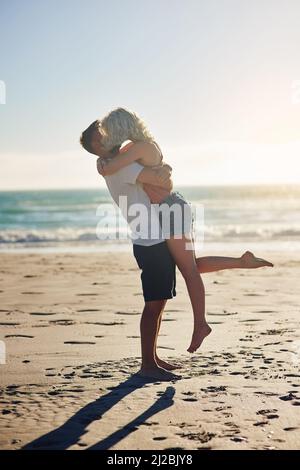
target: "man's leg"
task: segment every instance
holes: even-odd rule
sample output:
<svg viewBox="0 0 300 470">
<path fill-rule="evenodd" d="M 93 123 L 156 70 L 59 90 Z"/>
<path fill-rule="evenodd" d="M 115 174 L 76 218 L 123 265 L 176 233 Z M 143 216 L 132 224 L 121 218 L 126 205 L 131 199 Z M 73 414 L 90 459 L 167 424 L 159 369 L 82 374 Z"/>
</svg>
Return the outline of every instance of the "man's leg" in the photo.
<svg viewBox="0 0 300 470">
<path fill-rule="evenodd" d="M 159 332 L 159 320 L 166 302 L 165 300 L 159 300 L 157 301 L 150 301 L 146 302 L 142 315 L 140 324 L 141 340 L 142 362 L 141 371 L 140 369 L 139 375 L 159 380 L 169 380 L 181 378 L 164 369 L 157 364 L 155 356 L 155 352 L 158 330 Z"/>
<path fill-rule="evenodd" d="M 153 301 L 145 302 L 145 306 L 143 311 L 140 324 L 141 342 L 142 364 L 142 369 L 150 369 L 157 366 L 155 358 L 155 348 L 158 330 L 159 318 L 161 316 L 165 303 L 164 299 L 157 301 Z"/>
<path fill-rule="evenodd" d="M 252 269 L 267 266 L 273 267 L 272 263 L 261 258 L 256 258 L 254 254 L 250 251 L 246 251 L 241 257 L 236 257 L 210 256 L 200 257 L 196 258 L 196 262 L 199 273 L 204 273 L 217 271 L 227 269 L 239 268 L 243 268 Z"/>
<path fill-rule="evenodd" d="M 158 326 L 154 349 L 155 353 L 155 358 L 157 365 L 167 370 L 174 370 L 180 368 L 181 366 L 176 364 L 172 364 L 165 361 L 158 357 L 157 350 L 157 342 L 160 329 L 162 320 L 163 310 L 166 304 L 167 300 L 163 300 L 162 302 L 164 302 L 161 313 L 158 320 Z"/>
</svg>

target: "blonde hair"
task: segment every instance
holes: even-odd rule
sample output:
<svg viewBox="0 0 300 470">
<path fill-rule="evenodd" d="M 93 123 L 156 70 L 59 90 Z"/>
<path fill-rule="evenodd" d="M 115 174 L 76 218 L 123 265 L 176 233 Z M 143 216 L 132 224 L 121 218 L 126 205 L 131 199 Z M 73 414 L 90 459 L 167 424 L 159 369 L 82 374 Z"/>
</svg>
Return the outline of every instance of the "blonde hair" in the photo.
<svg viewBox="0 0 300 470">
<path fill-rule="evenodd" d="M 153 142 L 154 138 L 149 131 L 141 118 L 134 112 L 124 108 L 116 108 L 107 114 L 99 123 L 99 130 L 102 136 L 101 143 L 106 150 L 111 150 L 113 147 L 121 145 L 125 140 L 140 141 Z"/>
</svg>

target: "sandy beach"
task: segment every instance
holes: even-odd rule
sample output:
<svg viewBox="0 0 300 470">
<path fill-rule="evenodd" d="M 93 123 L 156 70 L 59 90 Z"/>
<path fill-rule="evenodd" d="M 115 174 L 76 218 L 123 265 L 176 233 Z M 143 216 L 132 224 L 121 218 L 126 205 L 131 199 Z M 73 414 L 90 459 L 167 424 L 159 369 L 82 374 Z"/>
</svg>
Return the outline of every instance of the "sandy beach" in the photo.
<svg viewBox="0 0 300 470">
<path fill-rule="evenodd" d="M 179 273 L 177 277 L 177 298 L 168 302 L 159 339 L 160 356 L 175 361 L 181 365 L 182 380 L 172 383 L 167 382 L 145 383 L 133 376 L 138 371 L 140 354 L 139 319 L 143 303 L 138 269 L 130 253 L 107 253 L 88 254 L 29 254 L 1 253 L 1 339 L 6 343 L 6 365 L 0 365 L 1 383 L 1 449 L 293 449 L 300 448 L 300 385 L 299 282 L 300 256 L 292 253 L 267 253 L 275 267 L 252 270 L 235 270 L 204 274 L 207 318 L 214 331 L 196 354 L 186 353 L 192 330 L 192 315 L 184 285 Z M 240 253 L 225 253 L 236 257 Z"/>
</svg>

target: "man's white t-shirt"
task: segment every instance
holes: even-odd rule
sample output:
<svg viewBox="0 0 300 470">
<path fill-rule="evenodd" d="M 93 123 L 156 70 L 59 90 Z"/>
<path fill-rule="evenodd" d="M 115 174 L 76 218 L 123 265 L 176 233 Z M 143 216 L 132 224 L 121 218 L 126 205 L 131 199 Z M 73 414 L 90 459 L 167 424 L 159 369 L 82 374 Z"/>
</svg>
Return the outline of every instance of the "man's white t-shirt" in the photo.
<svg viewBox="0 0 300 470">
<path fill-rule="evenodd" d="M 123 216 L 127 221 L 131 229 L 131 236 L 134 244 L 145 246 L 151 246 L 162 242 L 165 240 L 162 236 L 159 229 L 159 221 L 157 213 L 151 203 L 149 198 L 143 189 L 141 184 L 136 180 L 144 167 L 138 163 L 135 162 L 122 169 L 112 175 L 105 176 L 105 180 L 109 191 L 115 203 L 119 206 Z"/>
</svg>

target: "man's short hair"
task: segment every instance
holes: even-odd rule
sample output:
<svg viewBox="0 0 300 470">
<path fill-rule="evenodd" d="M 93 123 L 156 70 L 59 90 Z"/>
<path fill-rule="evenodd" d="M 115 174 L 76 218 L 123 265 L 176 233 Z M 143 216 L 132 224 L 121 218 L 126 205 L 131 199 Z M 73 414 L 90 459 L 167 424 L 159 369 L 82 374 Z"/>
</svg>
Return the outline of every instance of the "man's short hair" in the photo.
<svg viewBox="0 0 300 470">
<path fill-rule="evenodd" d="M 91 143 L 92 143 L 92 139 L 94 131 L 99 131 L 99 120 L 95 120 L 88 128 L 83 131 L 80 137 L 80 143 L 85 150 L 91 153 L 94 153 Z"/>
</svg>

